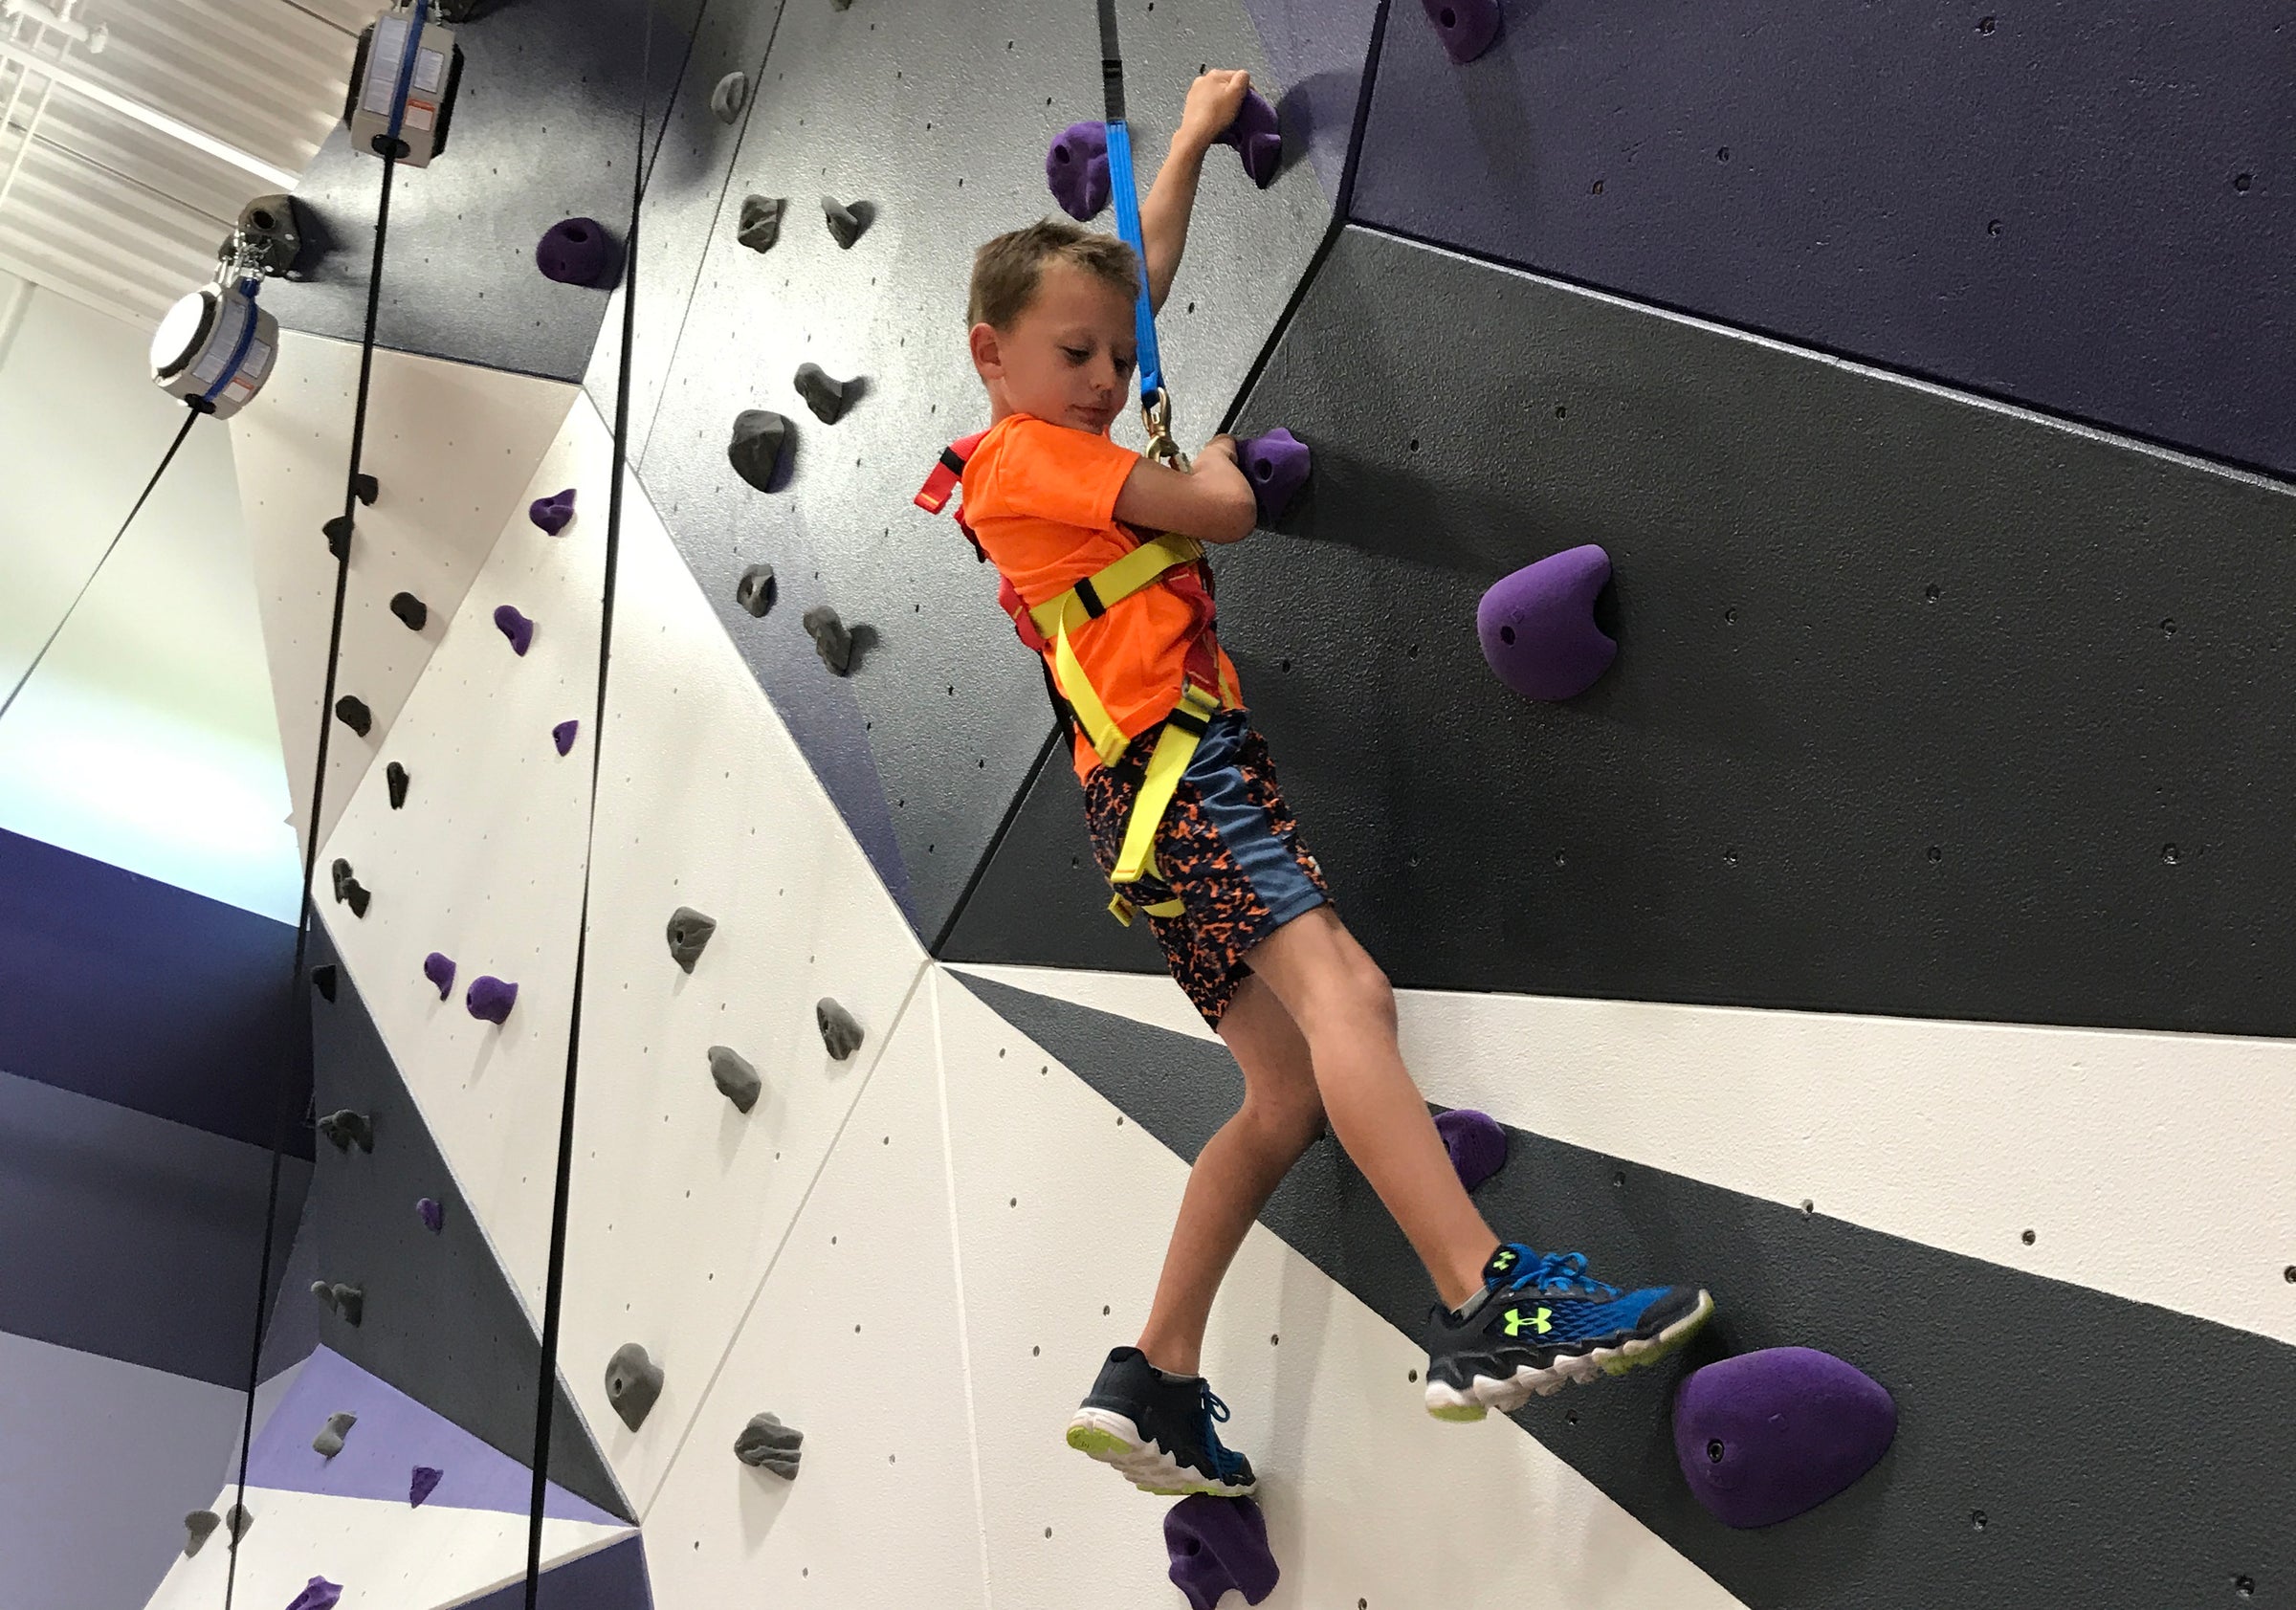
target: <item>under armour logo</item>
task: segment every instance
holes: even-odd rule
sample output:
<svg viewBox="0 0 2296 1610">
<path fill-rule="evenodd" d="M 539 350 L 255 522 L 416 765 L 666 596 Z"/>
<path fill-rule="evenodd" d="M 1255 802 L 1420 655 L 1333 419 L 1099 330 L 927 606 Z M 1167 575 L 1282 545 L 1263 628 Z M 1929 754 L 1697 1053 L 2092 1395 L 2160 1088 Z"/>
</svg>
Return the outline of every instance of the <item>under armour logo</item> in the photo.
<svg viewBox="0 0 2296 1610">
<path fill-rule="evenodd" d="M 1527 1316 L 1520 1310 L 1511 1309 L 1504 1315 L 1506 1334 L 1511 1337 L 1519 1336 L 1527 1327 L 1542 1334 L 1551 1332 L 1551 1310 L 1542 1306 Z"/>
</svg>

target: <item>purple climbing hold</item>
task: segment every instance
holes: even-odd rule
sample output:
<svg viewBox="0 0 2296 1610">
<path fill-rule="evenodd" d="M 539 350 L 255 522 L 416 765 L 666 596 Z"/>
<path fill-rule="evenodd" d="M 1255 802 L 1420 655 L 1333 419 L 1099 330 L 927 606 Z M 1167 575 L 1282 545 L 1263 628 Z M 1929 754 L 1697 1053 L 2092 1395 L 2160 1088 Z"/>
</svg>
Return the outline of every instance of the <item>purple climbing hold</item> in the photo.
<svg viewBox="0 0 2296 1610">
<path fill-rule="evenodd" d="M 1678 1462 L 1695 1497 L 1725 1525 L 1741 1529 L 1767 1526 L 1802 1513 L 1848 1488 L 1879 1461 L 1894 1440 L 1898 1411 L 1888 1392 L 1861 1371 L 1829 1354 L 1803 1347 L 1780 1347 L 1731 1357 L 1694 1371 L 1682 1381 L 1674 1405 L 1673 1432 Z"/>
<path fill-rule="evenodd" d="M 475 980 L 466 994 L 466 1006 L 472 1016 L 499 1026 L 505 1022 L 515 1003 L 519 985 L 491 976 L 482 975 Z"/>
<path fill-rule="evenodd" d="M 456 965 L 453 959 L 442 953 L 432 952 L 426 957 L 422 965 L 423 976 L 439 991 L 439 998 L 443 1001 L 449 998 L 456 973 Z"/>
<path fill-rule="evenodd" d="M 286 1610 L 329 1610 L 339 1602 L 343 1593 L 342 1587 L 321 1577 L 314 1576 L 302 1591 L 286 1606 Z"/>
<path fill-rule="evenodd" d="M 1218 1497 L 1200 1493 L 1183 1498 L 1165 1514 L 1164 1531 L 1170 1560 L 1169 1576 L 1195 1610 L 1213 1610 L 1226 1591 L 1239 1591 L 1248 1604 L 1258 1604 L 1273 1592 L 1281 1574 L 1268 1545 L 1266 1522 L 1256 1503 L 1248 1499 Z"/>
<path fill-rule="evenodd" d="M 1486 660 L 1503 682 L 1523 696 L 1545 700 L 1567 699 L 1584 692 L 1611 666 L 1618 645 L 1594 622 L 1593 606 L 1612 571 L 1605 550 L 1592 543 L 1548 557 L 1501 579 L 1484 594 L 1477 611 L 1477 632 Z"/>
<path fill-rule="evenodd" d="M 530 504 L 529 513 L 531 521 L 547 535 L 555 536 L 561 533 L 573 518 L 576 490 L 569 488 L 554 496 L 536 499 Z"/>
<path fill-rule="evenodd" d="M 1107 206 L 1113 193 L 1106 124 L 1098 121 L 1074 122 L 1054 139 L 1047 153 L 1046 171 L 1050 190 L 1062 210 L 1081 223 L 1093 219 Z"/>
<path fill-rule="evenodd" d="M 1246 172 L 1256 187 L 1264 190 L 1273 183 L 1281 163 L 1283 144 L 1276 110 L 1258 92 L 1247 88 L 1237 117 L 1215 141 L 1236 148 Z"/>
<path fill-rule="evenodd" d="M 1311 451 L 1287 430 L 1279 427 L 1237 444 L 1237 460 L 1255 491 L 1261 525 L 1269 525 L 1281 515 L 1308 479 L 1311 470 Z"/>
<path fill-rule="evenodd" d="M 563 757 L 569 754 L 575 742 L 579 729 L 579 720 L 568 719 L 557 724 L 552 730 L 552 738 L 558 753 Z"/>
<path fill-rule="evenodd" d="M 422 1198 L 415 1203 L 418 1216 L 428 1230 L 434 1235 L 443 1230 L 443 1207 L 435 1199 Z"/>
<path fill-rule="evenodd" d="M 444 1472 L 439 1468 L 421 1466 L 412 1467 L 409 1493 L 409 1506 L 418 1507 L 432 1493 L 443 1478 Z"/>
<path fill-rule="evenodd" d="M 545 276 L 560 283 L 610 290 L 619 279 L 623 256 L 622 247 L 599 222 L 585 216 L 562 220 L 543 234 L 535 253 L 538 267 Z"/>
<path fill-rule="evenodd" d="M 1437 1117 L 1436 1127 L 1463 1186 L 1470 1191 L 1496 1173 L 1507 1159 L 1509 1145 L 1506 1130 L 1490 1115 L 1477 1110 L 1447 1111 Z"/>
<path fill-rule="evenodd" d="M 1499 0 L 1423 0 L 1424 9 L 1434 26 L 1453 65 L 1463 65 L 1475 59 L 1487 50 L 1499 33 L 1501 19 Z"/>
<path fill-rule="evenodd" d="M 536 624 L 512 606 L 502 605 L 496 609 L 493 617 L 495 625 L 501 630 L 517 654 L 522 656 L 526 654 L 532 644 Z"/>
</svg>

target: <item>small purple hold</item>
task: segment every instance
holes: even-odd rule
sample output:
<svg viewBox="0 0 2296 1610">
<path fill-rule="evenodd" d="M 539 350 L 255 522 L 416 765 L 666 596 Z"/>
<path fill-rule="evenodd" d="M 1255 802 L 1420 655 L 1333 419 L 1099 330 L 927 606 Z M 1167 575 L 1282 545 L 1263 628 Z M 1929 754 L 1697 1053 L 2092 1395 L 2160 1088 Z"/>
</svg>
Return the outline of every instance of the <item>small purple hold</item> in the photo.
<svg viewBox="0 0 2296 1610">
<path fill-rule="evenodd" d="M 1877 1464 L 1894 1440 L 1897 1409 L 1888 1392 L 1861 1371 L 1829 1354 L 1803 1347 L 1780 1347 L 1727 1358 L 1691 1372 L 1680 1384 L 1674 1404 L 1673 1434 L 1678 1463 L 1695 1497 L 1725 1525 L 1740 1529 L 1767 1526 L 1800 1514 L 1843 1491 Z"/>
<path fill-rule="evenodd" d="M 474 981 L 466 995 L 466 1006 L 472 1016 L 499 1026 L 505 1022 L 513 1007 L 518 994 L 518 985 L 492 976 L 482 975 Z"/>
<path fill-rule="evenodd" d="M 609 290 L 619 281 L 623 256 L 622 247 L 598 221 L 585 216 L 562 220 L 543 234 L 535 252 L 537 266 L 547 279 L 565 284 Z"/>
<path fill-rule="evenodd" d="M 552 736 L 558 754 L 563 757 L 569 754 L 576 740 L 580 724 L 578 719 L 568 719 L 557 724 L 552 730 Z"/>
<path fill-rule="evenodd" d="M 438 990 L 440 1000 L 449 999 L 456 973 L 456 963 L 442 953 L 432 952 L 426 957 L 422 965 L 423 976 Z"/>
<path fill-rule="evenodd" d="M 1259 1604 L 1273 1592 L 1281 1574 L 1269 1547 L 1265 1518 L 1253 1500 L 1198 1493 L 1182 1498 L 1165 1515 L 1164 1532 L 1170 1560 L 1169 1575 L 1194 1610 L 1213 1610 L 1226 1592 L 1239 1591 L 1248 1604 Z"/>
<path fill-rule="evenodd" d="M 410 1507 L 419 1507 L 433 1491 L 443 1478 L 444 1471 L 435 1467 L 417 1466 L 412 1467 L 409 1494 Z"/>
<path fill-rule="evenodd" d="M 1089 121 L 1072 123 L 1052 141 L 1046 158 L 1046 171 L 1050 190 L 1062 210 L 1081 223 L 1092 220 L 1108 205 L 1113 191 L 1106 125 L 1102 121 Z"/>
<path fill-rule="evenodd" d="M 1423 0 L 1424 9 L 1434 26 L 1453 65 L 1463 65 L 1475 59 L 1487 50 L 1499 33 L 1501 22 L 1499 0 Z"/>
<path fill-rule="evenodd" d="M 516 654 L 522 656 L 528 652 L 534 637 L 535 623 L 512 606 L 502 605 L 496 609 L 493 617 L 494 623 L 505 635 Z"/>
<path fill-rule="evenodd" d="M 1287 430 L 1279 427 L 1237 444 L 1237 460 L 1251 484 L 1258 504 L 1260 524 L 1267 526 L 1279 518 L 1309 478 L 1312 465 L 1310 450 Z"/>
<path fill-rule="evenodd" d="M 434 1235 L 443 1231 L 443 1207 L 436 1200 L 426 1197 L 418 1200 L 416 1206 L 418 1216 L 428 1230 Z"/>
<path fill-rule="evenodd" d="M 1267 189 L 1276 178 L 1281 163 L 1283 144 L 1276 109 L 1257 92 L 1247 88 L 1236 118 L 1215 140 L 1237 149 L 1246 173 L 1259 189 Z"/>
<path fill-rule="evenodd" d="M 1550 556 L 1503 578 L 1485 593 L 1476 612 L 1478 636 L 1486 661 L 1504 683 L 1522 696 L 1544 700 L 1569 699 L 1586 691 L 1612 665 L 1619 645 L 1594 622 L 1594 604 L 1611 574 L 1611 562 L 1602 547 L 1588 544 Z"/>
<path fill-rule="evenodd" d="M 1507 1159 L 1509 1144 L 1506 1129 L 1487 1114 L 1474 1110 L 1446 1111 L 1436 1118 L 1436 1127 L 1463 1187 L 1470 1191 L 1495 1174 Z"/>
<path fill-rule="evenodd" d="M 569 488 L 554 496 L 536 499 L 529 505 L 529 516 L 533 523 L 547 535 L 558 536 L 573 518 L 576 490 Z"/>
<path fill-rule="evenodd" d="M 286 1610 L 330 1610 L 341 1600 L 343 1591 L 342 1586 L 315 1575 L 300 1593 L 286 1606 Z"/>
</svg>

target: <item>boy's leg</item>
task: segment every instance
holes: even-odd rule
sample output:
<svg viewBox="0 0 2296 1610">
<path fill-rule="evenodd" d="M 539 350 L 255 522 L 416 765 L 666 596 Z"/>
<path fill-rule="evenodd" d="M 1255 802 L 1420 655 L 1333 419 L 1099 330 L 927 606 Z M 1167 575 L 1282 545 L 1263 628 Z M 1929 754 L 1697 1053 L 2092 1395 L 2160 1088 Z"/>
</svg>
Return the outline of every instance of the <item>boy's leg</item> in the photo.
<svg viewBox="0 0 2296 1610">
<path fill-rule="evenodd" d="M 1242 1107 L 1204 1146 L 1190 1173 L 1139 1349 L 1155 1366 L 1180 1376 L 1199 1375 L 1203 1332 L 1219 1285 L 1249 1227 L 1290 1167 L 1323 1131 L 1325 1117 L 1306 1040 L 1278 998 L 1260 980 L 1246 979 L 1224 1015 L 1218 1030 L 1245 1073 L 1246 1092 Z"/>
<path fill-rule="evenodd" d="M 1305 1038 L 1321 1099 L 1342 1146 L 1375 1189 L 1428 1270 L 1446 1306 L 1457 1309 L 1484 1287 L 1484 1268 L 1500 1244 L 1464 1189 L 1400 1052 L 1392 990 L 1383 974 L 1329 906 L 1322 906 L 1282 927 L 1249 953 L 1249 965 L 1279 1000 Z"/>
</svg>

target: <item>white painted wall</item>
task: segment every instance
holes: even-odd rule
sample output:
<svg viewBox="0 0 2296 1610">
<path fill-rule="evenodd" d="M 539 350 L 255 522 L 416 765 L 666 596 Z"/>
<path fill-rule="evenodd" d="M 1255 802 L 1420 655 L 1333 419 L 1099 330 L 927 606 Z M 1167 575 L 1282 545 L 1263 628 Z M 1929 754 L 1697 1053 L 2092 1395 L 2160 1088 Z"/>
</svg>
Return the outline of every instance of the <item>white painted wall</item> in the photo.
<svg viewBox="0 0 2296 1610">
<path fill-rule="evenodd" d="M 284 819 L 288 796 L 227 426 L 200 422 L 0 729 L 0 826 L 265 915 L 293 918 L 300 869 Z M 53 294 L 0 277 L 0 698 L 13 686 L 86 582 L 184 420 L 185 409 L 149 384 L 146 332 Z"/>
</svg>

